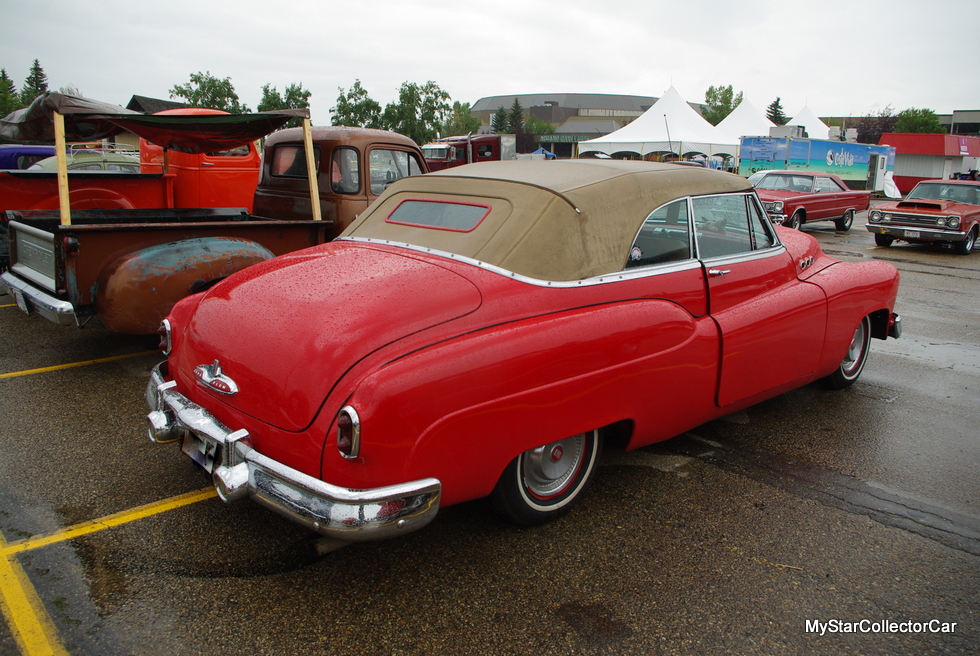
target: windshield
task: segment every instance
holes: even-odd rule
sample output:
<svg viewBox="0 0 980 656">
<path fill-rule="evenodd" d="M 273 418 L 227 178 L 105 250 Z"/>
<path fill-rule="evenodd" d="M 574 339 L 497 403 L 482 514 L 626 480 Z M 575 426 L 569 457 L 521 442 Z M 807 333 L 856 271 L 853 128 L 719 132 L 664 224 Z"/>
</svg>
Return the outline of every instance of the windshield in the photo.
<svg viewBox="0 0 980 656">
<path fill-rule="evenodd" d="M 921 200 L 946 201 L 974 205 L 980 205 L 980 185 L 964 184 L 932 183 L 919 183 L 905 200 Z"/>
<path fill-rule="evenodd" d="M 780 191 L 787 191 L 803 193 L 808 193 L 812 191 L 813 181 L 812 176 L 791 174 L 769 174 L 754 184 L 757 189 L 764 189 Z"/>
</svg>

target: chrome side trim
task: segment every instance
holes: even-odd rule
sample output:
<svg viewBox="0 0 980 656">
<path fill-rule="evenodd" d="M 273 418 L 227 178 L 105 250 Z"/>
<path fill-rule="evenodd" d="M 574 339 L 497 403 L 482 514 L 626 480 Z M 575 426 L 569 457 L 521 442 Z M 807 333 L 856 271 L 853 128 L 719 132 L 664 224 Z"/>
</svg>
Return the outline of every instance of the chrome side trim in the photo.
<svg viewBox="0 0 980 656">
<path fill-rule="evenodd" d="M 72 325 L 78 323 L 76 312 L 71 303 L 56 298 L 24 282 L 8 271 L 0 274 L 0 284 L 6 287 L 10 295 L 21 294 L 28 304 L 29 309 L 36 312 L 47 320 L 59 325 Z"/>
<path fill-rule="evenodd" d="M 592 286 L 659 275 L 692 269 L 701 269 L 701 264 L 698 260 L 692 259 L 674 263 L 660 264 L 615 272 L 582 280 L 568 281 L 549 281 L 530 277 L 462 255 L 407 243 L 363 237 L 340 237 L 333 241 L 347 241 L 359 243 L 386 245 L 434 255 L 461 262 L 531 285 L 553 288 L 571 288 Z"/>
<path fill-rule="evenodd" d="M 182 439 L 185 452 L 201 444 L 200 458 L 193 458 L 211 472 L 213 482 L 220 498 L 228 503 L 246 497 L 322 535 L 347 542 L 380 540 L 405 534 L 422 528 L 432 521 L 438 512 L 441 496 L 441 482 L 433 477 L 374 489 L 356 490 L 335 486 L 291 468 L 252 449 L 247 429 L 231 431 L 206 410 L 177 392 L 175 382 L 165 380 L 165 362 L 153 367 L 145 396 L 151 410 L 148 415 L 150 439 L 157 443 Z"/>
</svg>

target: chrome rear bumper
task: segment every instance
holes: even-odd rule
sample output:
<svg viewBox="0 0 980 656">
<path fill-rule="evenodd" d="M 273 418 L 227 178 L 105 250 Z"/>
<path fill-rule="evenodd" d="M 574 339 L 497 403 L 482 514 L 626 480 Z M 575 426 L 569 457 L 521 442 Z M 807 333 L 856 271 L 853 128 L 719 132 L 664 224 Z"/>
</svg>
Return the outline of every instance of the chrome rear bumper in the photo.
<svg viewBox="0 0 980 656">
<path fill-rule="evenodd" d="M 151 410 L 148 416 L 150 441 L 160 443 L 181 440 L 182 451 L 211 473 L 213 482 L 220 498 L 227 502 L 246 497 L 324 536 L 347 542 L 380 540 L 405 534 L 426 526 L 438 512 L 441 495 L 441 482 L 431 478 L 367 490 L 355 490 L 335 486 L 298 471 L 259 453 L 251 447 L 248 432 L 243 429 L 231 431 L 206 410 L 177 392 L 175 382 L 166 380 L 165 362 L 153 367 L 145 398 Z"/>
<path fill-rule="evenodd" d="M 11 295 L 17 299 L 19 307 L 24 302 L 28 314 L 32 311 L 59 325 L 71 325 L 79 323 L 75 310 L 71 303 L 56 298 L 17 278 L 10 271 L 0 274 L 0 287 L 5 287 Z"/>
</svg>

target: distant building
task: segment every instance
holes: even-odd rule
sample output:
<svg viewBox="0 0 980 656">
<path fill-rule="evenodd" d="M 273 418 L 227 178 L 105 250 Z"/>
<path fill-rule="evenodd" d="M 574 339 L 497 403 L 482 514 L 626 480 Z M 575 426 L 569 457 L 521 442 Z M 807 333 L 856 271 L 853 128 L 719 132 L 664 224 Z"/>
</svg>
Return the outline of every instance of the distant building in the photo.
<svg viewBox="0 0 980 656">
<path fill-rule="evenodd" d="M 517 99 L 521 104 L 526 118 L 531 116 L 556 126 L 553 133 L 540 136 L 540 145 L 562 158 L 572 158 L 575 142 L 596 138 L 617 130 L 641 115 L 657 101 L 657 97 L 602 94 L 520 94 L 480 98 L 471 109 L 471 114 L 482 121 L 481 132 L 489 132 L 494 113 L 501 107 L 508 111 Z M 699 106 L 693 105 L 700 112 Z"/>
</svg>

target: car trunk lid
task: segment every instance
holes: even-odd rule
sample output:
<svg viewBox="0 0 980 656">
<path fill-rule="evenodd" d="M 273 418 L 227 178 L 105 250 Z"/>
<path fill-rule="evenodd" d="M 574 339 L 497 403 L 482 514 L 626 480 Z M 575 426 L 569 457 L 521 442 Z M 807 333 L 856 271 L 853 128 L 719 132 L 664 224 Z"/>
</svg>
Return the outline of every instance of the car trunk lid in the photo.
<svg viewBox="0 0 980 656">
<path fill-rule="evenodd" d="M 178 367 L 185 380 L 194 381 L 216 399 L 269 424 L 296 432 L 311 424 L 328 393 L 341 376 L 365 356 L 398 339 L 474 311 L 481 303 L 481 294 L 469 280 L 438 265 L 395 250 L 335 242 L 256 265 L 211 290 L 200 303 L 182 335 Z M 231 395 L 217 391 L 194 375 L 195 368 L 209 366 L 218 361 L 221 375 L 233 381 L 239 390 Z"/>
</svg>

